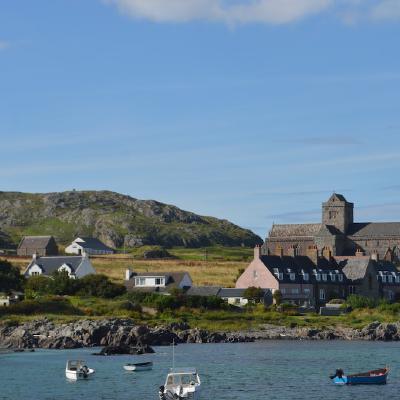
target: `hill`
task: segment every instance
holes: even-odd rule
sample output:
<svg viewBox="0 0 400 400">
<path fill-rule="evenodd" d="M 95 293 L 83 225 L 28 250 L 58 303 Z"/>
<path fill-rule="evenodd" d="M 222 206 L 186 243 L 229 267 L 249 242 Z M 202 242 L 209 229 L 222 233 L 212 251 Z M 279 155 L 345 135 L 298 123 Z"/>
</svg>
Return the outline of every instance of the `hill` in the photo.
<svg viewBox="0 0 400 400">
<path fill-rule="evenodd" d="M 253 246 L 262 239 L 249 230 L 244 229 L 227 221 L 182 210 L 177 207 L 152 200 L 140 200 L 110 191 L 68 191 L 66 192 L 38 194 L 11 192 L 0 192 L 0 246 L 6 247 L 16 245 L 23 235 L 43 235 L 47 234 L 55 236 L 60 243 L 65 244 L 77 236 L 95 236 L 113 248 L 130 248 L 143 245 L 149 245 L 197 247 L 218 245 L 227 246 Z"/>
</svg>

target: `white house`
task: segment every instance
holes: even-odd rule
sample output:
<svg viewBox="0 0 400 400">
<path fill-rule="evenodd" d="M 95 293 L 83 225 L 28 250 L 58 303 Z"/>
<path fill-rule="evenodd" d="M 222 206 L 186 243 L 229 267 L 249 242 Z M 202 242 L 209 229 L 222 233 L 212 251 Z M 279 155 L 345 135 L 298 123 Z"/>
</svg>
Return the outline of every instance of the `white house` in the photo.
<svg viewBox="0 0 400 400">
<path fill-rule="evenodd" d="M 72 278 L 81 278 L 87 275 L 96 273 L 87 255 L 77 256 L 64 256 L 42 257 L 38 257 L 34 255 L 30 263 L 24 273 L 25 277 L 41 275 L 46 276 L 50 276 L 57 271 L 67 271 L 69 276 Z"/>
<path fill-rule="evenodd" d="M 72 254 L 79 255 L 83 254 L 96 255 L 100 255 L 113 254 L 114 250 L 107 246 L 97 238 L 87 237 L 77 237 L 71 244 L 65 248 L 65 254 Z"/>
<path fill-rule="evenodd" d="M 135 290 L 140 289 L 163 292 L 167 291 L 173 288 L 182 289 L 189 289 L 193 284 L 192 280 L 188 272 L 154 272 L 136 273 L 127 268 L 125 278 L 125 284 L 128 290 Z"/>
</svg>

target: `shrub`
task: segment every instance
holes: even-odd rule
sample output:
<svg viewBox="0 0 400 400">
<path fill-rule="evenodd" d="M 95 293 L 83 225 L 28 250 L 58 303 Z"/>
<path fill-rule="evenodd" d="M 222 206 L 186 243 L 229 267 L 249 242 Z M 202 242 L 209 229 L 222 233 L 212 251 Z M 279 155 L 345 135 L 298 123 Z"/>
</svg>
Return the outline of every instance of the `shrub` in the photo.
<svg viewBox="0 0 400 400">
<path fill-rule="evenodd" d="M 12 290 L 21 290 L 23 285 L 24 277 L 20 274 L 19 269 L 7 261 L 0 261 L 0 291 L 4 292 L 8 292 Z"/>
<path fill-rule="evenodd" d="M 72 305 L 67 299 L 58 297 L 52 297 L 36 300 L 25 300 L 18 303 L 11 304 L 9 307 L 4 307 L 0 308 L 0 315 L 23 314 L 21 315 L 42 314 L 53 314 L 76 315 L 83 315 L 82 311 Z"/>
<path fill-rule="evenodd" d="M 282 294 L 280 290 L 275 290 L 273 294 L 273 299 L 275 304 L 278 306 L 281 304 L 282 298 Z"/>
<path fill-rule="evenodd" d="M 345 303 L 353 309 L 368 308 L 375 308 L 377 305 L 377 301 L 374 299 L 359 295 L 349 295 Z"/>
<path fill-rule="evenodd" d="M 105 298 L 114 298 L 122 295 L 126 293 L 126 289 L 124 285 L 118 284 L 111 282 L 107 276 L 99 274 L 100 275 L 96 275 L 88 275 L 76 281 L 77 285 L 75 293 L 79 295 L 100 297 Z"/>
<path fill-rule="evenodd" d="M 51 278 L 38 275 L 40 276 L 32 276 L 26 280 L 25 289 L 26 297 L 31 298 L 37 297 L 37 295 L 41 296 L 42 295 L 46 295 L 50 294 L 52 282 Z"/>
<path fill-rule="evenodd" d="M 264 297 L 264 293 L 262 289 L 255 287 L 250 287 L 245 290 L 243 295 L 244 297 L 245 298 L 251 302 L 259 303 L 262 299 Z"/>
</svg>

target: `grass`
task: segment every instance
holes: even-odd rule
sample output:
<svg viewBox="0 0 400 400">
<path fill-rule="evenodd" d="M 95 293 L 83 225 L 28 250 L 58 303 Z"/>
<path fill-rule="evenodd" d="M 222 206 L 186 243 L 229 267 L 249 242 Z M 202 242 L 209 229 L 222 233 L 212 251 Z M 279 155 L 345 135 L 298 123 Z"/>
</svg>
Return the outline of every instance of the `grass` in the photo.
<svg viewBox="0 0 400 400">
<path fill-rule="evenodd" d="M 126 269 L 129 268 L 138 272 L 170 272 L 185 271 L 189 272 L 195 285 L 200 286 L 206 285 L 215 286 L 233 287 L 237 276 L 240 269 L 245 269 L 251 259 L 253 250 L 248 248 L 238 247 L 229 248 L 216 246 L 204 249 L 192 249 L 180 247 L 176 247 L 168 250 L 176 259 L 143 260 L 139 258 L 144 252 L 158 247 L 154 246 L 144 246 L 136 249 L 132 254 L 117 254 L 105 256 L 92 257 L 91 261 L 97 273 L 104 274 L 110 277 L 113 281 L 121 283 L 124 278 Z M 32 258 L 25 258 L 6 256 L 9 261 L 24 271 Z M 204 260 L 206 251 L 208 260 Z"/>
</svg>

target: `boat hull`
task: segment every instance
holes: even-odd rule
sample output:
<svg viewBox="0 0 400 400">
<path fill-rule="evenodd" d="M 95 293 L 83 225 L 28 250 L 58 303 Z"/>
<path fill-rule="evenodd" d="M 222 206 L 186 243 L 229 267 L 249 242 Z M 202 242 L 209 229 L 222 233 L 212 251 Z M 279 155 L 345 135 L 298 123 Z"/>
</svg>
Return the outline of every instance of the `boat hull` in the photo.
<svg viewBox="0 0 400 400">
<path fill-rule="evenodd" d="M 333 383 L 337 385 L 382 385 L 387 383 L 387 378 L 389 371 L 387 368 L 379 370 L 371 371 L 365 373 L 356 374 L 345 376 L 346 375 L 340 376 L 342 377 L 337 376 L 333 378 Z"/>
<path fill-rule="evenodd" d="M 150 362 L 148 363 L 129 364 L 124 365 L 123 369 L 124 368 L 127 371 L 147 371 L 152 369 L 153 365 L 154 364 Z"/>
<path fill-rule="evenodd" d="M 80 371 L 72 371 L 66 370 L 66 378 L 70 380 L 84 380 L 88 379 L 91 375 L 93 375 L 95 371 L 94 370 L 89 368 L 89 370 L 86 374 Z"/>
</svg>

